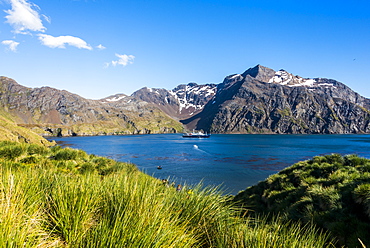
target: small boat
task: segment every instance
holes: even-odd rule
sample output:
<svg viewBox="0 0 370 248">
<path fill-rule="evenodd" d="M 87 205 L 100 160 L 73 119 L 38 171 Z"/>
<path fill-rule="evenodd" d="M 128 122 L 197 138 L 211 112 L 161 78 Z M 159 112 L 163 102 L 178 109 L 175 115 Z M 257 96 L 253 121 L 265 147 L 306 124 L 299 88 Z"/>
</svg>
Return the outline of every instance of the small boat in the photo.
<svg viewBox="0 0 370 248">
<path fill-rule="evenodd" d="M 187 138 L 208 138 L 212 135 L 210 134 L 204 133 L 200 131 L 196 132 L 195 133 L 193 129 L 193 132 L 189 133 L 184 133 L 182 136 L 182 137 Z"/>
</svg>

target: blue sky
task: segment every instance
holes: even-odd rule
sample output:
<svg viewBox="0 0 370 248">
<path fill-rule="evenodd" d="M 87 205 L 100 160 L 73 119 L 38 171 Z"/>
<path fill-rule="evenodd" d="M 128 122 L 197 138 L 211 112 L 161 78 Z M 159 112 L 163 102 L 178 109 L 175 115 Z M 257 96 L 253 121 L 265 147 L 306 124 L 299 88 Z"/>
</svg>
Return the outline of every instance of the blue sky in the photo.
<svg viewBox="0 0 370 248">
<path fill-rule="evenodd" d="M 0 0 L 0 75 L 15 79 L 18 83 L 30 87 L 49 86 L 60 89 L 64 89 L 90 99 L 97 99 L 118 93 L 129 94 L 145 86 L 150 87 L 172 89 L 178 85 L 193 82 L 200 84 L 222 82 L 225 76 L 241 72 L 260 63 L 275 70 L 283 69 L 306 78 L 323 77 L 335 79 L 344 83 L 360 94 L 370 98 L 370 1 L 319 1 L 313 0 L 309 1 L 189 0 L 138 0 L 132 1 L 118 0 Z"/>
</svg>

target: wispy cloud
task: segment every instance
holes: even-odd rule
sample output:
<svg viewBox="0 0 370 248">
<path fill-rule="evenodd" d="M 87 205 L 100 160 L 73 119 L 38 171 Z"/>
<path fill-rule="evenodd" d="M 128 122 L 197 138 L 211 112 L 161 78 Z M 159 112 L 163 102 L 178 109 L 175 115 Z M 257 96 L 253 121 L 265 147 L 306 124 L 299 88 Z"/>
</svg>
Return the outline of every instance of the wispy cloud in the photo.
<svg viewBox="0 0 370 248">
<path fill-rule="evenodd" d="M 116 57 L 118 57 L 118 60 L 111 61 L 110 63 L 106 63 L 106 67 L 111 66 L 109 65 L 115 66 L 120 65 L 124 67 L 128 65 L 129 64 L 133 64 L 133 62 L 135 58 L 135 56 L 131 55 L 122 54 L 124 55 L 116 54 L 115 54 Z"/>
<path fill-rule="evenodd" d="M 14 33 L 20 33 L 24 34 L 30 31 L 44 32 L 47 29 L 43 25 L 38 11 L 40 10 L 38 6 L 25 0 L 10 0 L 11 5 L 11 9 L 5 11 L 8 15 L 4 17 L 8 20 L 6 22 L 10 24 L 14 29 Z"/>
<path fill-rule="evenodd" d="M 53 48 L 66 48 L 67 45 L 81 49 L 93 50 L 93 47 L 84 40 L 78 37 L 68 35 L 64 36 L 54 36 L 45 34 L 46 28 L 43 24 L 43 21 L 51 24 L 51 18 L 43 14 L 42 13 L 40 8 L 30 0 L 6 0 L 10 5 L 10 9 L 4 10 L 6 14 L 5 18 L 7 23 L 12 27 L 15 34 L 31 34 L 36 36 L 40 40 L 41 44 Z M 0 44 L 7 46 L 9 50 L 16 52 L 17 50 L 17 46 L 21 43 L 11 40 L 4 40 Z M 112 61 L 112 65 L 131 63 L 132 58 L 129 57 L 126 63 L 124 62 L 125 58 L 121 58 L 116 61 Z M 107 49 L 101 44 L 95 47 L 96 49 L 101 50 Z M 3 0 L 0 0 L 1 4 Z"/>
<path fill-rule="evenodd" d="M 103 50 L 107 48 L 101 44 L 97 45 L 99 46 L 96 46 L 97 49 L 102 50 Z"/>
<path fill-rule="evenodd" d="M 51 17 L 47 16 L 43 14 L 44 15 L 42 15 L 45 20 L 50 24 L 51 22 Z"/>
<path fill-rule="evenodd" d="M 39 39 L 43 45 L 53 48 L 65 48 L 66 45 L 73 46 L 82 49 L 92 50 L 93 48 L 83 40 L 81 38 L 70 36 L 60 36 L 56 37 L 49 35 L 43 34 L 39 34 Z"/>
<path fill-rule="evenodd" d="M 9 50 L 12 50 L 10 51 L 16 52 L 17 50 L 17 46 L 21 43 L 11 40 L 5 40 L 0 43 L 7 46 L 8 46 Z"/>
</svg>

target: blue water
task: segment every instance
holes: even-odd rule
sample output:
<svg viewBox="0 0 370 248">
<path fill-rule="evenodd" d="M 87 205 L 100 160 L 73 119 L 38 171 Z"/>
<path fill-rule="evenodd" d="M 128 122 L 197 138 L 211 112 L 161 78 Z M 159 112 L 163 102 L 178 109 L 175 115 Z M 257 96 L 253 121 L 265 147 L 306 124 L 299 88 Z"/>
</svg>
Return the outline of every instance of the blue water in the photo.
<svg viewBox="0 0 370 248">
<path fill-rule="evenodd" d="M 309 159 L 315 156 L 336 153 L 343 154 L 357 154 L 363 157 L 370 158 L 370 135 L 213 135 L 208 139 L 187 139 L 178 134 L 153 134 L 151 135 L 107 136 L 53 138 L 64 145 L 84 150 L 88 153 L 111 158 L 119 161 L 135 163 L 140 170 L 160 179 L 168 178 L 179 183 L 195 184 L 202 181 L 204 185 L 221 185 L 226 193 L 235 194 L 242 190 L 263 180 L 282 169 L 299 161 Z M 159 164 L 164 169 L 158 170 Z"/>
</svg>

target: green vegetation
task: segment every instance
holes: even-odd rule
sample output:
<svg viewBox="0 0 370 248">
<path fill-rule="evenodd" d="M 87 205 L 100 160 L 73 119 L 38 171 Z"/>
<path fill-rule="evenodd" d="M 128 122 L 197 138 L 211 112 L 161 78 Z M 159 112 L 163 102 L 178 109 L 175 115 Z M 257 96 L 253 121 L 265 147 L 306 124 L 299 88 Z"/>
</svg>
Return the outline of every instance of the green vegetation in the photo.
<svg viewBox="0 0 370 248">
<path fill-rule="evenodd" d="M 183 131 L 183 127 L 180 122 L 175 121 L 162 113 L 158 111 L 153 113 L 153 116 L 140 116 L 136 113 L 130 113 L 130 121 L 126 121 L 115 117 L 105 121 L 97 121 L 89 123 L 78 123 L 70 125 L 54 124 L 43 123 L 39 124 L 20 124 L 20 126 L 31 130 L 39 135 L 50 136 L 71 136 L 78 135 L 76 136 L 93 135 L 117 135 L 138 134 L 161 133 L 168 133 L 181 132 Z M 49 129 L 49 132 L 44 130 Z"/>
<path fill-rule="evenodd" d="M 304 223 L 313 223 L 319 227 L 330 232 L 341 244 L 350 247 L 362 247 L 361 242 L 369 247 L 370 243 L 369 233 L 370 229 L 370 160 L 353 155 L 341 156 L 337 154 L 315 157 L 311 160 L 300 162 L 270 177 L 266 180 L 239 193 L 234 200 L 253 210 L 252 213 L 271 215 L 279 215 L 282 219 Z"/>
<path fill-rule="evenodd" d="M 31 143 L 43 145 L 47 145 L 49 146 L 54 144 L 50 142 L 33 132 L 25 128 L 19 126 L 12 121 L 0 115 L 0 141 L 13 141 L 18 142 Z"/>
<path fill-rule="evenodd" d="M 292 116 L 291 110 L 289 108 L 285 108 L 281 110 L 279 109 L 277 109 L 277 112 L 282 116 L 287 117 Z"/>
<path fill-rule="evenodd" d="M 229 203 L 229 197 L 221 194 L 217 188 L 205 188 L 200 185 L 191 188 L 184 186 L 180 192 L 169 185 L 142 173 L 133 165 L 87 154 L 83 151 L 57 147 L 48 148 L 44 146 L 22 143 L 0 142 L 0 247 L 223 247 L 333 247 L 329 238 L 310 225 L 293 224 L 276 219 L 269 221 L 263 218 L 239 217 L 243 212 Z M 368 201 L 366 188 L 359 188 L 356 192 L 359 201 Z"/>
</svg>

